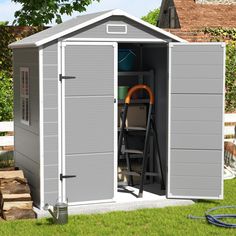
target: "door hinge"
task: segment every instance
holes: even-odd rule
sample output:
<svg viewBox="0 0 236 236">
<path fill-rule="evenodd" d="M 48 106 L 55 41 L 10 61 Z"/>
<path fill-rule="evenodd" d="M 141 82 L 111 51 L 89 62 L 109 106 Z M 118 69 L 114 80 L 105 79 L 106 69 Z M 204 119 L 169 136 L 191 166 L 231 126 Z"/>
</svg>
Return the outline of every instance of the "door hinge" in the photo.
<svg viewBox="0 0 236 236">
<path fill-rule="evenodd" d="M 76 79 L 76 77 L 74 76 L 62 76 L 62 74 L 59 74 L 59 81 L 62 81 L 62 79 Z"/>
<path fill-rule="evenodd" d="M 114 102 L 115 104 L 117 100 L 115 99 L 117 98 L 114 98 Z"/>
<path fill-rule="evenodd" d="M 60 181 L 61 181 L 65 178 L 75 178 L 77 176 L 75 175 L 66 175 L 60 174 Z"/>
</svg>

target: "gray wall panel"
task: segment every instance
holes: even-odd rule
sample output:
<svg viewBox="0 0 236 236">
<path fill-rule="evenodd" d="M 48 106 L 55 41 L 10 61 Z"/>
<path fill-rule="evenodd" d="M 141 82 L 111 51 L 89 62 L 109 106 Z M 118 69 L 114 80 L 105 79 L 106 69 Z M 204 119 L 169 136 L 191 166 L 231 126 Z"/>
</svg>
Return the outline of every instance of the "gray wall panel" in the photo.
<svg viewBox="0 0 236 236">
<path fill-rule="evenodd" d="M 222 148 L 222 139 L 219 139 L 219 134 L 212 135 L 200 134 L 196 134 L 192 133 L 194 134 L 171 134 L 171 148 L 190 149 L 216 149 L 221 150 Z"/>
<path fill-rule="evenodd" d="M 191 163 L 187 162 L 185 163 L 175 163 L 175 167 L 172 171 L 171 175 L 174 177 L 179 176 L 190 176 L 190 178 L 194 176 L 200 177 L 198 176 L 205 177 L 215 177 L 219 178 L 218 174 L 218 169 L 221 168 L 221 163 L 210 163 L 212 164 L 206 163 L 205 162 L 203 166 L 201 162 L 197 163 L 197 162 Z M 218 186 L 222 183 L 213 183 L 217 186 Z M 192 187 L 190 184 L 191 183 L 190 181 L 189 186 L 187 187 Z"/>
<path fill-rule="evenodd" d="M 46 192 L 57 192 L 58 190 L 58 179 L 45 179 L 44 184 L 45 193 Z"/>
<path fill-rule="evenodd" d="M 187 93 L 199 93 L 212 94 L 219 93 L 217 94 L 222 94 L 222 80 L 220 79 L 204 79 L 204 86 L 201 86 L 203 85 L 199 83 L 199 78 L 193 79 L 185 78 L 187 79 L 173 79 L 171 85 L 171 89 L 172 93 L 186 93 L 187 90 Z"/>
<path fill-rule="evenodd" d="M 181 150 L 171 149 L 171 155 L 175 157 L 176 158 L 171 159 L 171 163 L 173 164 L 177 163 L 178 164 L 184 163 L 182 164 L 189 163 L 193 163 L 191 164 L 202 162 L 200 163 L 207 164 L 222 164 L 221 151 L 219 150 Z"/>
<path fill-rule="evenodd" d="M 58 185 L 54 183 L 57 182 L 58 176 L 58 78 L 58 46 L 57 41 L 54 41 L 49 44 L 45 45 L 43 49 L 43 66 L 44 64 L 43 73 L 43 79 L 44 101 L 44 179 L 45 190 L 44 197 L 45 203 L 54 204 L 58 197 Z"/>
<path fill-rule="evenodd" d="M 222 135 L 222 132 L 221 121 L 172 121 L 171 125 L 171 134 L 203 134 L 214 135 L 212 134 Z"/>
<path fill-rule="evenodd" d="M 169 180 L 169 197 L 176 197 L 180 196 L 198 198 L 217 198 L 222 197 L 222 174 L 223 166 L 222 153 L 223 141 L 222 137 L 223 111 L 223 64 L 223 54 L 224 50 L 221 45 L 201 45 L 197 44 L 193 45 L 175 45 L 171 49 L 171 89 L 170 87 L 171 99 L 170 115 L 171 122 L 170 126 L 171 130 L 170 145 L 171 151 L 170 155 Z"/>
<path fill-rule="evenodd" d="M 45 202 L 46 203 L 50 204 L 51 205 L 55 205 L 58 199 L 58 193 L 57 191 L 55 192 L 45 192 L 44 196 Z"/>
<path fill-rule="evenodd" d="M 44 176 L 45 180 L 50 179 L 57 179 L 58 177 L 58 165 L 45 165 L 44 169 L 45 171 Z"/>
<path fill-rule="evenodd" d="M 57 108 L 45 108 L 44 111 L 44 122 L 48 123 L 50 122 L 54 122 L 52 123 L 58 122 L 58 112 Z"/>
<path fill-rule="evenodd" d="M 113 90 L 110 89 L 114 87 L 114 74 L 113 70 L 114 64 L 114 59 L 113 46 L 98 46 L 84 45 L 82 46 L 67 46 L 65 54 L 65 75 L 70 76 L 75 76 L 76 79 L 66 81 L 66 96 L 79 95 L 93 95 L 113 95 Z"/>
<path fill-rule="evenodd" d="M 109 153 L 105 154 L 77 155 L 70 156 L 66 156 L 66 175 L 76 175 L 76 178 L 66 179 L 66 191 L 69 202 L 76 202 L 83 201 L 98 200 L 111 199 L 114 194 L 114 178 L 113 180 L 114 172 L 114 153 Z"/>
<path fill-rule="evenodd" d="M 58 135 L 58 123 L 54 122 L 56 123 L 44 123 L 44 135 L 46 136 L 50 135 L 54 135 L 54 136 Z"/>
<path fill-rule="evenodd" d="M 45 79 L 43 83 L 44 96 L 45 95 L 55 95 L 56 98 L 57 96 L 58 90 L 57 86 L 57 82 L 58 82 L 56 79 L 48 80 Z"/>
<path fill-rule="evenodd" d="M 180 64 L 176 65 L 172 65 L 171 70 L 172 74 L 171 77 L 172 80 L 181 79 L 187 78 L 187 79 L 191 80 L 200 79 L 198 80 L 213 79 L 221 79 L 222 77 L 222 70 L 221 66 L 217 65 L 206 65 L 208 64 L 202 65 L 189 65 Z"/>
<path fill-rule="evenodd" d="M 180 196 L 188 196 L 190 191 L 191 193 L 191 195 L 194 196 L 199 196 L 199 198 L 207 198 L 211 199 L 212 198 L 216 198 L 216 195 L 219 198 L 221 198 L 221 196 L 217 190 L 215 189 L 197 189 L 193 187 L 194 188 L 189 188 L 183 189 L 185 188 L 177 189 L 175 190 L 174 194 Z M 213 182 L 220 181 L 220 179 L 216 179 L 214 180 L 210 182 Z M 198 182 L 199 184 L 199 181 L 195 181 Z"/>
<path fill-rule="evenodd" d="M 15 151 L 20 153 L 26 156 L 33 161 L 39 164 L 40 164 L 39 147 L 39 136 L 35 134 L 23 129 L 18 127 L 19 126 L 15 126 L 14 129 L 15 141 L 14 145 Z"/>
<path fill-rule="evenodd" d="M 171 96 L 172 104 L 171 102 L 172 107 L 192 108 L 200 108 L 198 107 L 205 108 L 222 108 L 223 100 L 223 95 L 212 95 L 192 94 L 181 94 L 175 95 L 177 94 L 172 94 Z M 222 84 L 221 86 L 221 92 L 222 90 Z M 186 88 L 185 92 L 187 90 Z"/>
<path fill-rule="evenodd" d="M 222 112 L 223 112 L 221 108 L 172 108 L 171 120 L 174 121 L 186 121 L 190 120 L 195 121 L 222 121 Z"/>
<path fill-rule="evenodd" d="M 184 44 L 183 45 L 179 44 L 178 46 L 174 45 L 174 53 L 177 52 L 179 52 L 181 54 L 188 52 L 188 53 L 190 52 L 195 55 L 195 53 L 197 53 L 202 52 L 204 56 L 209 53 L 217 53 L 221 56 L 218 52 L 223 50 L 223 47 L 220 45 L 214 45 L 207 43 L 203 43 L 203 44 L 195 46 L 189 47 Z M 202 61 L 201 58 L 200 61 Z"/>
<path fill-rule="evenodd" d="M 57 53 L 54 53 L 58 51 L 48 51 L 45 49 L 44 48 L 43 57 L 44 55 L 44 59 L 43 61 L 44 65 L 53 65 L 57 66 L 57 63 L 58 57 Z"/>
<path fill-rule="evenodd" d="M 40 194 L 39 190 L 40 186 L 40 175 L 39 168 L 40 170 L 39 135 L 39 63 L 39 55 L 38 48 L 27 48 L 25 49 L 13 49 L 13 54 L 14 85 L 14 148 L 15 149 L 14 156 L 16 166 L 20 167 L 24 172 L 24 174 L 28 181 L 31 189 L 31 192 L 35 205 L 39 206 L 40 202 Z M 30 126 L 21 123 L 20 93 L 20 67 L 29 67 L 30 87 L 29 101 L 30 107 Z"/>
<path fill-rule="evenodd" d="M 57 94 L 55 95 L 56 94 L 52 94 L 48 95 L 44 95 L 44 107 L 45 109 L 50 108 L 56 108 L 57 110 L 58 104 L 58 99 Z"/>
<path fill-rule="evenodd" d="M 58 141 L 58 136 L 45 136 L 44 139 L 44 150 L 47 151 L 57 151 Z"/>
<path fill-rule="evenodd" d="M 163 39 L 168 39 L 168 37 L 161 34 L 145 27 L 136 22 L 129 20 L 124 17 L 116 16 L 114 16 L 94 24 L 81 30 L 71 34 L 67 37 L 80 38 L 132 38 L 137 39 L 135 38 L 154 39 L 158 38 Z M 126 24 L 127 26 L 127 34 L 107 34 L 106 31 L 106 25 L 109 24 L 122 24 L 122 25 Z"/>
<path fill-rule="evenodd" d="M 39 59 L 38 49 L 34 49 L 28 48 L 30 49 L 14 49 L 13 53 L 14 73 L 14 124 L 22 128 L 34 133 L 38 135 L 39 133 L 39 67 L 38 63 Z M 20 97 L 20 67 L 29 67 L 30 85 L 30 126 L 21 123 Z"/>
<path fill-rule="evenodd" d="M 54 65 L 52 65 L 48 64 L 50 65 L 46 64 L 48 65 L 44 65 L 43 74 L 44 79 L 53 79 L 57 80 L 58 78 L 57 65 L 52 64 Z"/>
<path fill-rule="evenodd" d="M 40 190 L 39 192 L 40 186 L 40 174 L 39 176 L 40 165 L 34 162 L 30 159 L 19 153 L 15 151 L 14 154 L 15 165 L 24 171 L 24 175 L 27 179 L 28 180 L 31 192 L 31 196 L 34 202 L 34 205 L 39 206 L 40 204 Z"/>
<path fill-rule="evenodd" d="M 191 51 L 185 52 L 173 51 L 172 55 L 172 61 L 173 65 L 184 65 L 182 64 L 189 65 L 205 65 L 207 62 L 207 65 L 222 65 L 223 61 L 223 56 L 222 58 L 219 50 L 215 50 L 217 51 L 211 51 L 205 52 L 199 51 L 193 52 Z M 194 53 L 194 57 L 192 57 L 192 54 Z"/>
<path fill-rule="evenodd" d="M 55 165 L 53 164 L 58 163 L 58 151 L 45 151 L 44 154 L 44 165 Z"/>
<path fill-rule="evenodd" d="M 71 98 L 66 98 L 66 112 L 65 124 L 66 136 L 66 153 L 69 154 L 78 153 L 105 152 L 109 152 L 113 151 L 113 134 L 114 130 L 113 123 L 114 117 L 113 113 L 114 101 L 113 97 L 91 97 L 87 98 L 79 97 L 73 97 Z"/>
</svg>

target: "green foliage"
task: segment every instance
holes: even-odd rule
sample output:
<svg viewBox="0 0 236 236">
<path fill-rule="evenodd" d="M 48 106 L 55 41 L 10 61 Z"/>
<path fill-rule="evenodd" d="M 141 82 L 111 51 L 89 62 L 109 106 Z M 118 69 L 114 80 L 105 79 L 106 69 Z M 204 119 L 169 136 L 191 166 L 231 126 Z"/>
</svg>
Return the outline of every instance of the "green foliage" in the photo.
<svg viewBox="0 0 236 236">
<path fill-rule="evenodd" d="M 25 31 L 23 29 L 20 35 L 15 33 L 13 27 L 9 27 L 4 24 L 0 26 L 0 36 L 1 34 L 0 41 L 0 121 L 8 121 L 13 119 L 13 82 L 12 75 L 13 77 L 12 68 L 12 53 L 11 49 L 9 49 L 8 45 L 18 39 L 20 39 L 41 30 L 41 28 L 32 28 Z"/>
<path fill-rule="evenodd" d="M 82 12 L 86 11 L 86 7 L 90 5 L 94 1 L 101 1 L 99 0 L 39 0 L 41 1 L 35 0 L 11 0 L 22 5 L 22 9 L 15 12 L 15 19 L 14 23 L 18 23 L 20 25 L 31 25 L 36 26 L 45 25 L 51 22 L 55 19 L 56 23 L 61 23 L 62 21 L 61 15 L 65 14 L 70 15 L 75 11 Z"/>
<path fill-rule="evenodd" d="M 189 206 L 167 207 L 154 209 L 145 209 L 133 211 L 122 211 L 100 214 L 69 216 L 69 223 L 65 225 L 53 225 L 49 219 L 26 220 L 10 221 L 0 221 L 0 235 L 6 236 L 10 235 L 25 236 L 53 236 L 75 236 L 79 235 L 94 236 L 130 236 L 128 235 L 137 236 L 160 236 L 216 236 L 231 236 L 235 235 L 235 228 L 228 229 L 230 228 L 217 227 L 209 224 L 204 220 L 192 220 L 187 217 L 190 214 L 199 216 L 203 216 L 205 211 L 210 208 L 226 205 L 236 205 L 236 179 L 224 181 L 224 200 L 206 200 L 198 201 L 194 204 Z M 224 210 L 213 212 L 213 214 L 226 213 L 235 214 L 235 209 L 228 210 L 224 208 Z M 236 223 L 235 219 L 230 218 L 230 222 Z"/>
<path fill-rule="evenodd" d="M 141 19 L 151 24 L 156 26 L 157 25 L 157 21 L 159 18 L 160 10 L 158 7 L 157 9 L 153 9 L 155 10 L 149 12 L 147 15 L 142 17 Z"/>
<path fill-rule="evenodd" d="M 206 28 L 203 32 L 212 36 L 212 41 L 224 41 L 227 43 L 226 48 L 226 71 L 225 78 L 226 76 L 225 89 L 225 111 L 228 112 L 234 112 L 236 109 L 236 28 Z"/>
<path fill-rule="evenodd" d="M 204 31 L 204 33 L 209 34 L 213 36 L 214 36 L 215 39 L 219 41 L 223 39 L 236 41 L 236 28 L 223 28 L 219 27 L 221 28 L 206 28 L 202 31 Z"/>
<path fill-rule="evenodd" d="M 7 75 L 8 74 L 3 71 L 0 71 L 0 112 L 0 121 L 8 121 L 13 119 L 13 82 L 12 78 Z"/>
<path fill-rule="evenodd" d="M 236 42 L 230 42 L 227 44 L 226 51 L 226 81 L 225 88 L 226 86 L 225 104 L 225 108 L 226 112 L 232 112 L 236 110 Z"/>
<path fill-rule="evenodd" d="M 7 21 L 0 21 L 0 26 L 4 26 L 8 25 L 9 22 Z"/>
</svg>

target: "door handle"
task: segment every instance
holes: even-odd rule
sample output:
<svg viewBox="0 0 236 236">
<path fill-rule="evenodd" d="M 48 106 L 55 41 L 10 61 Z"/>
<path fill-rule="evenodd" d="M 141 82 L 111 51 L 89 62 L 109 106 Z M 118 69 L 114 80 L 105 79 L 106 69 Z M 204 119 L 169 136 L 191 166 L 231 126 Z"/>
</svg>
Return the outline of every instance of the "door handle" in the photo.
<svg viewBox="0 0 236 236">
<path fill-rule="evenodd" d="M 65 178 L 75 178 L 77 176 L 75 175 L 66 175 L 60 174 L 60 181 L 61 181 Z"/>
<path fill-rule="evenodd" d="M 62 81 L 62 79 L 76 79 L 76 77 L 74 76 L 62 76 L 62 74 L 59 74 L 59 80 Z"/>
</svg>

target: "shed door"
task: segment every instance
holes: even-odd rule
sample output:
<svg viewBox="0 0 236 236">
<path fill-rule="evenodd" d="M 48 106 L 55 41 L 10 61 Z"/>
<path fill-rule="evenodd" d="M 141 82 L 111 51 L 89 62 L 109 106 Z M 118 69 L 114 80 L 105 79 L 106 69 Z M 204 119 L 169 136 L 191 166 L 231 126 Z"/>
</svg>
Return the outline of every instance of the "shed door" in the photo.
<svg viewBox="0 0 236 236">
<path fill-rule="evenodd" d="M 169 140 L 168 171 L 168 186 L 167 197 L 173 198 L 219 199 L 223 197 L 223 123 L 224 70 L 225 48 L 224 44 L 218 43 L 188 43 L 184 44 L 172 43 L 169 46 Z"/>
<path fill-rule="evenodd" d="M 94 201 L 110 199 L 114 197 L 114 181 L 114 167 L 115 158 L 114 147 L 114 111 L 114 99 L 115 97 L 114 90 L 116 67 L 116 44 L 108 43 L 66 43 L 62 55 L 64 59 L 64 71 L 63 75 L 75 77 L 76 78 L 66 78 L 62 79 L 64 86 L 64 135 L 62 131 L 64 141 L 63 175 L 76 175 L 76 178 L 66 178 L 61 181 L 64 183 L 64 195 L 70 203 L 85 201 Z"/>
</svg>

